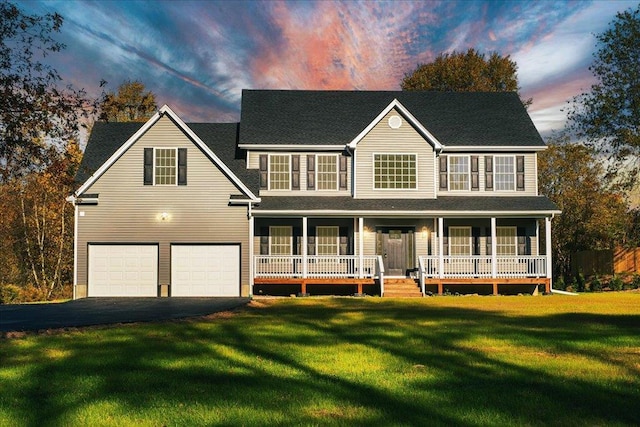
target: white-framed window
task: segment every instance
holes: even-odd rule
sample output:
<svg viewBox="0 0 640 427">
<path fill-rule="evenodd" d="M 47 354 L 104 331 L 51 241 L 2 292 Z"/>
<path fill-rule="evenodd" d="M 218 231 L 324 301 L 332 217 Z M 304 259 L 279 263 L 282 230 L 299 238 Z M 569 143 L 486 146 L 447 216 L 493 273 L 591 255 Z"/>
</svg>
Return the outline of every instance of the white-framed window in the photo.
<svg viewBox="0 0 640 427">
<path fill-rule="evenodd" d="M 284 155 L 269 155 L 269 190 L 291 190 L 291 185 L 290 179 L 291 177 L 291 156 L 286 154 Z"/>
<path fill-rule="evenodd" d="M 449 255 L 454 256 L 470 256 L 473 252 L 472 250 L 471 227 L 449 227 L 449 235 L 448 239 L 449 245 Z"/>
<path fill-rule="evenodd" d="M 292 241 L 293 235 L 291 226 L 271 226 L 269 229 L 269 255 L 292 255 Z"/>
<path fill-rule="evenodd" d="M 494 156 L 494 189 L 497 191 L 511 191 L 515 190 L 516 175 L 515 158 L 514 156 Z"/>
<path fill-rule="evenodd" d="M 449 190 L 455 191 L 460 190 L 470 190 L 470 156 L 454 156 L 452 155 L 448 157 L 449 165 Z"/>
<path fill-rule="evenodd" d="M 177 185 L 177 148 L 154 148 L 154 185 Z"/>
<path fill-rule="evenodd" d="M 417 158 L 416 154 L 374 154 L 374 189 L 417 189 Z"/>
<path fill-rule="evenodd" d="M 513 256 L 517 255 L 517 227 L 496 227 L 496 254 L 506 256 Z"/>
<path fill-rule="evenodd" d="M 329 154 L 327 155 L 316 155 L 316 190 L 338 190 L 338 156 L 334 154 Z"/>
<path fill-rule="evenodd" d="M 339 255 L 339 227 L 335 226 L 318 226 L 316 229 L 316 255 Z"/>
</svg>

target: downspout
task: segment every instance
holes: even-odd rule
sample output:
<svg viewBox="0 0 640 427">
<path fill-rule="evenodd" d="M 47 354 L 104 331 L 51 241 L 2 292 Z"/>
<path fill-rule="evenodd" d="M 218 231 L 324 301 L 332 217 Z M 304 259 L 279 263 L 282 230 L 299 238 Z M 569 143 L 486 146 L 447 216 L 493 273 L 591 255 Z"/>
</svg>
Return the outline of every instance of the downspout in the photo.
<svg viewBox="0 0 640 427">
<path fill-rule="evenodd" d="M 74 205 L 74 237 L 73 250 L 74 254 L 73 257 L 74 261 L 73 272 L 73 278 L 72 299 L 76 301 L 77 276 L 77 266 L 78 256 L 77 252 L 78 232 L 78 206 L 76 203 L 76 197 L 73 195 L 71 195 L 66 198 L 66 201 Z"/>
</svg>

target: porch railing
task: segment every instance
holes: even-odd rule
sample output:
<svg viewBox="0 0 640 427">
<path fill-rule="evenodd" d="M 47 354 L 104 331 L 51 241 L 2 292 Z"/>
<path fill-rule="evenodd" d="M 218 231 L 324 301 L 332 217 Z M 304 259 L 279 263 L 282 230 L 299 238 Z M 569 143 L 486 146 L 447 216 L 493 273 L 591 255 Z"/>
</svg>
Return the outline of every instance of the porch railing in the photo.
<svg viewBox="0 0 640 427">
<path fill-rule="evenodd" d="M 489 278 L 493 277 L 492 256 L 443 256 L 442 261 L 442 271 L 440 271 L 440 258 L 436 256 L 419 256 L 420 274 L 428 278 L 471 278 L 478 277 Z M 540 256 L 496 256 L 495 277 L 500 278 L 546 277 L 547 273 L 546 255 Z"/>
<path fill-rule="evenodd" d="M 324 256 L 306 256 L 306 264 L 302 255 L 283 256 L 271 255 L 256 255 L 254 259 L 254 276 L 262 278 L 290 278 L 294 277 L 315 278 L 380 278 L 384 273 L 384 268 L 381 257 L 374 255 L 366 255 L 361 258 L 356 255 Z"/>
</svg>

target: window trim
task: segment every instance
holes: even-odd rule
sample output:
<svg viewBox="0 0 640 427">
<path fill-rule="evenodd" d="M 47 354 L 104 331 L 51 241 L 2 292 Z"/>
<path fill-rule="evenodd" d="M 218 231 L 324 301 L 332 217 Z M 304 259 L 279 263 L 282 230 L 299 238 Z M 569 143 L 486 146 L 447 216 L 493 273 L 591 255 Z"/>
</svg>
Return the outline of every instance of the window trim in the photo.
<svg viewBox="0 0 640 427">
<path fill-rule="evenodd" d="M 153 161 L 152 166 L 153 186 L 178 186 L 178 147 L 153 147 Z M 161 184 L 157 183 L 156 170 L 156 163 L 157 159 L 156 156 L 158 150 L 173 150 L 175 158 L 174 174 L 175 178 L 175 183 L 171 184 Z"/>
<path fill-rule="evenodd" d="M 375 191 L 419 191 L 418 181 L 419 183 L 419 176 L 418 153 L 412 152 L 374 152 L 372 160 L 372 189 Z M 414 160 L 414 175 L 415 179 L 413 188 L 380 188 L 376 187 L 376 156 L 380 155 L 384 155 L 403 156 L 413 156 Z"/>
<path fill-rule="evenodd" d="M 515 226 L 497 226 L 496 229 L 496 256 L 518 256 L 518 228 Z M 512 245 L 513 253 L 507 254 L 500 254 L 499 247 L 509 247 L 506 245 L 500 245 L 498 241 L 499 237 L 498 234 L 498 230 L 507 230 L 505 229 L 513 230 L 513 240 Z"/>
<path fill-rule="evenodd" d="M 517 174 L 516 155 L 493 155 L 493 163 L 492 167 L 493 173 L 493 192 L 515 192 L 517 189 Z M 498 182 L 496 178 L 497 176 L 497 171 L 496 158 L 512 158 L 512 165 L 513 169 L 512 178 L 513 178 L 512 183 L 513 187 L 510 189 L 498 189 Z"/>
<path fill-rule="evenodd" d="M 270 153 L 268 156 L 267 168 L 268 186 L 268 191 L 292 191 L 292 181 L 291 177 L 292 169 L 292 165 L 291 154 L 274 154 Z M 281 157 L 288 157 L 288 170 L 287 174 L 288 184 L 288 188 L 284 189 L 276 189 L 272 188 L 272 179 L 271 174 L 272 158 L 276 156 Z"/>
<path fill-rule="evenodd" d="M 449 154 L 447 157 L 447 191 L 458 192 L 467 191 L 471 191 L 471 155 L 455 155 Z M 462 189 L 451 189 L 452 177 L 451 162 L 453 158 L 467 158 L 466 184 L 466 188 Z"/>
<path fill-rule="evenodd" d="M 269 255 L 280 256 L 293 256 L 293 226 L 282 225 L 284 226 L 269 226 Z M 289 254 L 273 254 L 273 242 L 272 237 L 274 236 L 273 229 L 288 229 L 288 236 Z"/>
<path fill-rule="evenodd" d="M 314 170 L 315 176 L 315 187 L 314 191 L 326 192 L 330 192 L 339 191 L 340 183 L 340 163 L 338 154 L 334 154 L 328 153 L 330 154 L 315 154 L 315 166 L 314 164 L 315 172 Z M 319 172 L 319 164 L 318 159 L 320 156 L 325 157 L 333 157 L 335 161 L 335 189 L 319 189 L 319 182 L 318 176 Z"/>
<path fill-rule="evenodd" d="M 448 226 L 448 252 L 449 256 L 453 256 L 468 257 L 473 256 L 474 251 L 473 250 L 473 236 L 472 227 L 468 226 Z M 468 247 L 469 253 L 462 255 L 454 255 L 452 249 L 452 235 L 451 231 L 460 229 L 468 231 Z"/>
</svg>

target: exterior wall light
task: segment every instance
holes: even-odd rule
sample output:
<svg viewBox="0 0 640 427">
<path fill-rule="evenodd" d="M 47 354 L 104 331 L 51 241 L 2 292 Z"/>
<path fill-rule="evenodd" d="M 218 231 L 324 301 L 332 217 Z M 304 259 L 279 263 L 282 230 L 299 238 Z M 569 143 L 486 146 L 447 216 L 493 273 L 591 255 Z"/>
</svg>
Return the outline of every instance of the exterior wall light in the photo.
<svg viewBox="0 0 640 427">
<path fill-rule="evenodd" d="M 169 213 L 165 212 L 162 212 L 160 216 L 160 219 L 163 221 L 167 221 L 169 218 Z"/>
</svg>

